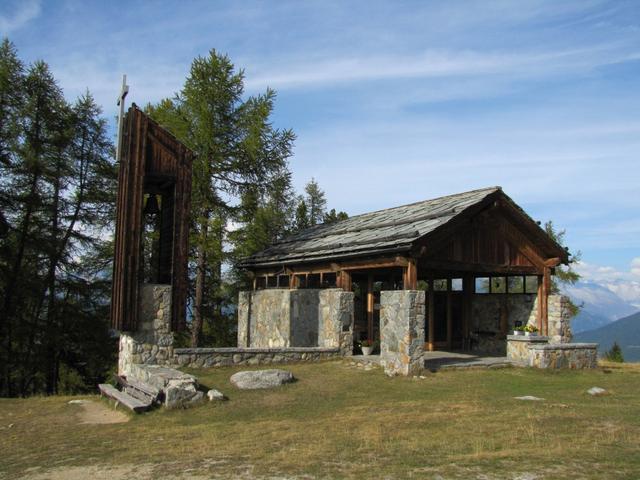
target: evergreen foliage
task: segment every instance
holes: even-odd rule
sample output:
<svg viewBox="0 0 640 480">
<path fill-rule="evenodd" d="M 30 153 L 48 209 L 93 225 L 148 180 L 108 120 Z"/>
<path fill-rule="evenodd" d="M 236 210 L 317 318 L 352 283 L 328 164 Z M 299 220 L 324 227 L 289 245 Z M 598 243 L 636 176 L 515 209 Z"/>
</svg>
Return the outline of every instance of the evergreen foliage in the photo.
<svg viewBox="0 0 640 480">
<path fill-rule="evenodd" d="M 574 254 L 569 254 L 569 266 L 558 265 L 555 269 L 555 276 L 552 276 L 551 287 L 551 293 L 555 294 L 559 293 L 561 284 L 567 284 L 572 285 L 580 280 L 580 276 L 571 266 L 580 261 L 582 252 L 578 251 Z M 565 239 L 566 230 L 556 230 L 552 221 L 547 221 L 544 226 L 545 232 L 561 246 L 566 248 L 564 237 Z M 578 314 L 581 305 L 577 305 L 570 300 L 569 306 L 573 317 Z"/>
<path fill-rule="evenodd" d="M 614 342 L 610 350 L 605 354 L 605 358 L 610 361 L 614 362 L 623 363 L 624 359 L 623 353 L 621 348 L 617 341 Z"/>
<path fill-rule="evenodd" d="M 114 359 L 115 344 L 108 331 L 108 311 L 110 284 L 106 270 L 110 266 L 112 253 L 109 243 L 103 240 L 103 232 L 111 230 L 115 193 L 115 166 L 112 160 L 113 147 L 107 136 L 106 123 L 89 92 L 72 104 L 68 103 L 45 62 L 37 61 L 25 67 L 18 57 L 15 47 L 6 38 L 0 47 L 0 240 L 0 396 L 58 393 L 61 385 L 67 390 L 80 390 L 92 387 L 105 376 Z"/>
</svg>

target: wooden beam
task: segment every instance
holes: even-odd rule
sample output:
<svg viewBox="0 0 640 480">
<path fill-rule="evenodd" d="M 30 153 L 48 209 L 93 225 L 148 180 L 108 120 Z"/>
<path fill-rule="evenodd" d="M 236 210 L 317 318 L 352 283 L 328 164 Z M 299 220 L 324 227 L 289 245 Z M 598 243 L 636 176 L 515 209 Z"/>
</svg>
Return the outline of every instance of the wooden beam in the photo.
<svg viewBox="0 0 640 480">
<path fill-rule="evenodd" d="M 538 274 L 537 300 L 538 299 L 537 323 L 537 327 L 541 335 L 542 333 L 542 326 L 544 313 L 543 311 L 544 307 L 543 302 L 543 280 L 542 282 L 543 276 Z"/>
<path fill-rule="evenodd" d="M 545 267 L 542 282 L 542 304 L 543 306 L 542 325 L 544 329 L 544 335 L 548 335 L 548 298 L 551 288 L 551 284 L 550 271 L 549 267 Z"/>
<path fill-rule="evenodd" d="M 558 257 L 553 257 L 555 258 L 550 258 L 546 260 L 545 259 L 544 265 L 547 267 L 554 267 L 558 266 L 561 262 L 561 259 Z"/>
<path fill-rule="evenodd" d="M 403 270 L 403 286 L 405 290 L 417 290 L 417 274 L 416 259 L 409 259 L 407 266 Z"/>
<path fill-rule="evenodd" d="M 446 334 L 446 341 L 447 349 L 451 349 L 452 347 L 453 324 L 452 307 L 451 278 L 447 278 L 447 293 L 446 316 L 447 331 Z"/>
<path fill-rule="evenodd" d="M 420 260 L 419 266 L 424 269 L 441 271 L 446 272 L 468 272 L 492 274 L 517 275 L 526 275 L 539 274 L 543 271 L 541 267 L 531 266 L 510 266 L 500 265 L 478 264 L 465 262 L 433 260 L 429 259 Z"/>
<path fill-rule="evenodd" d="M 367 280 L 367 338 L 369 341 L 373 341 L 373 325 L 374 305 L 373 282 L 373 274 L 369 274 Z"/>
<path fill-rule="evenodd" d="M 433 352 L 434 348 L 435 337 L 434 320 L 434 283 L 432 277 L 428 281 L 428 350 Z"/>
<path fill-rule="evenodd" d="M 340 272 L 340 288 L 341 288 L 345 291 L 352 291 L 352 281 L 351 272 L 347 271 L 344 270 Z"/>
<path fill-rule="evenodd" d="M 467 273 L 463 278 L 463 296 L 464 300 L 463 307 L 463 314 L 464 318 L 463 329 L 463 334 L 465 346 L 466 349 L 470 349 L 470 332 L 473 319 L 472 303 L 474 287 L 474 277 Z"/>
</svg>

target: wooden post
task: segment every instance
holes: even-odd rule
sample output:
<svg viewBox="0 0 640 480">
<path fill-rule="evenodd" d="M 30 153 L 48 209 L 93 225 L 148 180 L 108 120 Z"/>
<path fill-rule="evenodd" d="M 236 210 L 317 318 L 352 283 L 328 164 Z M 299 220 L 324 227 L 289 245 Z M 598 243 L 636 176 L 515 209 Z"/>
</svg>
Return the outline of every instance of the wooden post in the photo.
<svg viewBox="0 0 640 480">
<path fill-rule="evenodd" d="M 472 303 L 474 288 L 474 275 L 468 274 L 463 277 L 463 312 L 464 321 L 463 325 L 464 349 L 471 349 L 470 340 L 470 332 L 473 319 Z"/>
<path fill-rule="evenodd" d="M 340 282 L 338 286 L 347 292 L 352 290 L 352 280 L 350 272 L 345 270 L 343 270 L 339 272 L 339 282 Z"/>
<path fill-rule="evenodd" d="M 543 299 L 544 295 L 543 288 L 543 276 L 538 275 L 537 297 L 538 301 L 537 322 L 537 327 L 541 335 L 542 333 L 542 327 L 544 312 L 544 303 Z"/>
<path fill-rule="evenodd" d="M 453 322 L 452 311 L 452 294 L 451 290 L 452 286 L 451 278 L 447 278 L 447 294 L 446 315 L 447 333 L 446 335 L 447 349 L 451 350 L 452 346 Z"/>
<path fill-rule="evenodd" d="M 373 341 L 373 327 L 374 305 L 373 282 L 373 274 L 368 274 L 367 285 L 367 327 L 368 331 L 367 334 L 367 338 L 369 341 Z"/>
<path fill-rule="evenodd" d="M 409 259 L 407 266 L 403 270 L 403 284 L 404 290 L 417 290 L 417 274 L 416 259 Z"/>
<path fill-rule="evenodd" d="M 298 289 L 298 278 L 294 272 L 292 271 L 290 275 L 290 279 L 289 288 L 292 289 Z"/>
<path fill-rule="evenodd" d="M 433 291 L 434 284 L 433 279 L 429 277 L 428 284 L 428 350 L 433 352 L 434 348 L 435 337 L 434 322 L 434 289 Z"/>
<path fill-rule="evenodd" d="M 548 335 L 548 298 L 550 291 L 551 287 L 550 268 L 545 266 L 544 271 L 542 285 L 542 306 L 543 304 L 542 324 L 544 331 L 544 335 Z"/>
</svg>

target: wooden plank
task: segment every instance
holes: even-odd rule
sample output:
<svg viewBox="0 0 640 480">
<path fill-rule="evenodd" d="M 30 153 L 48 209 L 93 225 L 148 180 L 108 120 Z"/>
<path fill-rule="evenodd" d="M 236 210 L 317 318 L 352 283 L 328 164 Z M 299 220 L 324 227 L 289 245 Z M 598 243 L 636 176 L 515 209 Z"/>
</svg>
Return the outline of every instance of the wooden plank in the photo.
<svg viewBox="0 0 640 480">
<path fill-rule="evenodd" d="M 151 404 L 150 402 L 144 402 L 125 393 L 118 390 L 110 384 L 101 384 L 98 386 L 102 395 L 106 396 L 115 400 L 133 411 L 137 413 L 144 411 L 150 408 Z"/>
</svg>

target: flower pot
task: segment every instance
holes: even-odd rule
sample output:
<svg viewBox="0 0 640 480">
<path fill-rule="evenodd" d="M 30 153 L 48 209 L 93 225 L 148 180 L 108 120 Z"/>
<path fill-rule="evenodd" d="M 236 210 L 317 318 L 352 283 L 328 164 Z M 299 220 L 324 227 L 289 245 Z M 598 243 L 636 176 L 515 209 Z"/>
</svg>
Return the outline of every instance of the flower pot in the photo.
<svg viewBox="0 0 640 480">
<path fill-rule="evenodd" d="M 367 347 L 363 346 L 361 347 L 362 353 L 365 357 L 366 356 L 370 355 L 372 351 L 373 347 Z"/>
<path fill-rule="evenodd" d="M 517 336 L 521 336 L 525 333 L 519 330 L 514 330 L 513 333 L 513 335 Z"/>
<path fill-rule="evenodd" d="M 536 332 L 525 332 L 525 336 L 536 336 L 539 334 Z"/>
</svg>

